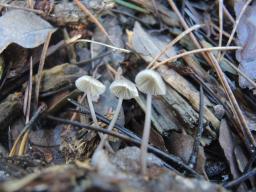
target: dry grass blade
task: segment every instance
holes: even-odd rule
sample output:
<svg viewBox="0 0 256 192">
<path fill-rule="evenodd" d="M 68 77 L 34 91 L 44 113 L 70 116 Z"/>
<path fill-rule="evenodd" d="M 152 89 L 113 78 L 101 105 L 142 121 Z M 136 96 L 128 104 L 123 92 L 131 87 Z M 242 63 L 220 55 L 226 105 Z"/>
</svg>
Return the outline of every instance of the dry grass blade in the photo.
<svg viewBox="0 0 256 192">
<path fill-rule="evenodd" d="M 235 21 L 235 20 L 229 12 L 224 3 L 223 5 L 223 11 L 224 13 L 234 25 Z"/>
<path fill-rule="evenodd" d="M 222 46 L 223 30 L 223 0 L 219 0 L 219 41 L 218 46 L 220 47 Z M 218 57 L 218 62 L 219 60 L 221 55 L 221 51 L 219 51 L 218 54 L 217 59 Z"/>
<path fill-rule="evenodd" d="M 156 56 L 147 67 L 148 68 L 152 67 L 157 60 L 169 49 L 175 45 L 175 43 L 176 43 L 186 35 L 193 31 L 194 30 L 195 30 L 203 26 L 204 25 L 198 25 L 200 24 L 193 26 L 190 28 L 181 33 L 181 34 L 174 39 L 168 44 L 166 46 L 159 54 L 159 55 Z"/>
<path fill-rule="evenodd" d="M 35 92 L 35 106 L 39 105 L 38 104 L 38 101 L 40 89 L 40 85 L 42 77 L 42 74 L 44 66 L 46 56 L 50 41 L 52 34 L 52 32 L 49 32 L 43 48 L 42 53 L 40 59 L 38 71 L 37 76 L 37 78 Z"/>
<path fill-rule="evenodd" d="M 103 43 L 87 39 L 80 39 L 76 40 L 70 43 L 83 42 L 87 42 L 96 44 L 108 47 L 117 51 L 125 52 L 126 53 L 130 53 L 130 51 L 126 49 L 120 48 L 113 46 Z"/>
<path fill-rule="evenodd" d="M 28 91 L 26 102 L 27 101 L 25 104 L 26 106 L 25 112 L 26 120 L 26 125 L 29 121 L 30 117 L 31 103 L 32 93 L 33 77 L 33 65 L 32 56 L 30 59 L 30 65 L 29 82 L 27 91 Z M 28 129 L 22 138 L 18 152 L 18 155 L 23 155 L 26 149 L 26 146 L 28 142 L 29 131 Z"/>
<path fill-rule="evenodd" d="M 106 34 L 105 35 L 113 46 L 114 44 L 111 39 L 110 37 L 103 26 L 102 25 L 98 20 L 90 11 L 84 4 L 79 1 L 81 0 L 74 0 L 74 1 L 79 8 L 87 15 L 90 17 L 91 21 L 95 23 L 96 25 L 97 26 L 98 26 L 102 33 Z"/>
<path fill-rule="evenodd" d="M 197 53 L 213 51 L 220 50 L 234 50 L 241 49 L 241 47 L 235 46 L 232 46 L 228 47 L 216 47 L 206 48 L 198 49 L 182 53 L 169 58 L 161 62 L 156 64 L 153 67 L 152 65 L 152 69 L 158 68 L 158 67 L 163 65 L 169 62 L 171 62 L 188 55 Z"/>
</svg>

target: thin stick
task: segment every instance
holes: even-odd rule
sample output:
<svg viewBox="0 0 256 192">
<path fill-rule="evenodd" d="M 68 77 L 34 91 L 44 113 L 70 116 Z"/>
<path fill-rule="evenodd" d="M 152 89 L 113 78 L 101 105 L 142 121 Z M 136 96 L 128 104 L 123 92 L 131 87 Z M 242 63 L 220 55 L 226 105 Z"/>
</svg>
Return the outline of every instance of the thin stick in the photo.
<svg viewBox="0 0 256 192">
<path fill-rule="evenodd" d="M 86 15 L 88 15 L 92 22 L 94 22 L 98 27 L 102 33 L 106 34 L 105 35 L 108 39 L 111 44 L 114 45 L 114 44 L 111 39 L 107 32 L 100 22 L 98 20 L 90 11 L 84 4 L 79 1 L 81 0 L 74 0 L 74 1 L 77 5 L 85 14 Z"/>
<path fill-rule="evenodd" d="M 223 0 L 219 0 L 219 41 L 218 46 L 220 47 L 222 46 L 223 30 Z M 218 59 L 217 60 L 219 61 L 221 55 L 221 51 L 219 51 L 217 57 Z"/>
<path fill-rule="evenodd" d="M 235 46 L 232 46 L 228 47 L 217 47 L 205 48 L 197 49 L 190 51 L 179 54 L 169 58 L 159 63 L 155 64 L 152 68 L 153 69 L 157 68 L 162 65 L 166 64 L 166 63 L 174 61 L 179 58 L 183 57 L 187 55 L 203 52 L 206 52 L 220 50 L 232 50 L 241 49 L 241 47 Z"/>
<path fill-rule="evenodd" d="M 45 15 L 46 14 L 42 11 L 40 10 L 30 9 L 32 8 L 21 7 L 13 5 L 6 4 L 2 3 L 0 3 L 0 6 L 8 8 L 19 9 L 27 11 L 36 13 L 41 15 Z"/>
<path fill-rule="evenodd" d="M 204 129 L 203 123 L 204 111 L 204 94 L 203 87 L 204 86 L 200 85 L 200 99 L 199 120 L 199 124 L 197 129 L 197 133 L 196 133 L 194 142 L 192 152 L 190 158 L 188 162 L 188 165 L 192 168 L 196 167 L 198 154 L 200 144 L 200 140 Z"/>
<path fill-rule="evenodd" d="M 89 130 L 97 131 L 102 133 L 111 135 L 112 136 L 117 137 L 124 140 L 132 143 L 136 145 L 136 146 L 140 146 L 141 144 L 141 142 L 137 140 L 124 135 L 116 132 L 110 131 L 106 129 L 101 128 L 97 126 L 85 125 L 75 121 L 72 121 L 56 117 L 48 115 L 47 118 L 51 120 L 57 121 L 66 124 L 70 124 L 81 128 L 85 128 Z M 184 163 L 180 158 L 175 156 L 171 154 L 168 154 L 150 145 L 148 147 L 149 151 L 163 158 L 165 158 L 173 163 L 175 163 L 178 167 L 183 169 L 183 170 L 187 171 L 198 178 L 202 177 L 196 172 Z"/>
<path fill-rule="evenodd" d="M 254 168 L 254 169 L 250 171 L 236 179 L 224 185 L 225 188 L 232 188 L 232 187 L 240 185 L 241 183 L 252 177 L 256 175 L 256 168 Z"/>
<path fill-rule="evenodd" d="M 132 132 L 126 128 L 118 124 L 115 124 L 115 128 L 116 128 L 123 133 L 135 139 L 140 140 L 140 138 Z M 80 113 L 86 114 L 90 114 L 90 111 L 84 106 L 72 99 L 68 98 L 67 100 L 74 105 L 78 109 Z M 103 115 L 100 114 L 96 112 L 95 111 L 96 115 L 97 119 L 98 119 L 104 123 L 108 125 L 109 125 L 110 121 L 110 120 Z"/>
<path fill-rule="evenodd" d="M 236 20 L 230 36 L 230 38 L 229 38 L 227 43 L 226 46 L 229 46 L 231 44 L 232 40 L 233 39 L 239 23 L 241 19 L 247 8 L 252 1 L 253 0 L 248 0 L 243 7 L 237 19 Z M 225 53 L 224 53 L 220 56 L 220 60 L 222 60 L 223 56 L 224 58 Z"/>
<path fill-rule="evenodd" d="M 113 46 L 103 43 L 87 39 L 79 39 L 77 40 L 72 43 L 81 42 L 87 42 L 96 44 L 108 47 L 113 49 L 117 51 L 125 52 L 126 53 L 130 53 L 130 50 L 125 49 L 121 48 L 120 48 Z"/>
<path fill-rule="evenodd" d="M 176 43 L 186 35 L 193 31 L 194 30 L 195 30 L 203 26 L 204 25 L 198 25 L 200 24 L 196 25 L 195 25 L 188 29 L 183 32 L 174 39 L 169 43 L 165 46 L 165 47 L 151 62 L 147 67 L 148 68 L 152 67 L 157 60 L 168 50 L 172 47 L 173 47 L 175 43 Z"/>
<path fill-rule="evenodd" d="M 46 57 L 47 51 L 50 41 L 52 34 L 52 32 L 49 32 L 46 40 L 44 44 L 44 45 L 41 56 L 38 69 L 37 78 L 36 86 L 35 91 L 35 106 L 39 105 L 38 104 L 38 101 L 39 97 L 40 87 L 42 76 L 44 66 Z"/>
</svg>

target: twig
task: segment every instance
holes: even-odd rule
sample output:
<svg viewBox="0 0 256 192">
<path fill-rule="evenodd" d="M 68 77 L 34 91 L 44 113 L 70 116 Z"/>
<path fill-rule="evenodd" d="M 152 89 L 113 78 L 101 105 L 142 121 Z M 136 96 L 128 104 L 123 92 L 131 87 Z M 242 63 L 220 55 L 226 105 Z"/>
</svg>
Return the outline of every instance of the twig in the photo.
<svg viewBox="0 0 256 192">
<path fill-rule="evenodd" d="M 40 93 L 40 96 L 38 97 L 43 98 L 48 97 L 56 94 L 60 92 L 72 89 L 76 88 L 75 87 L 75 85 L 74 84 L 70 84 L 66 86 L 58 89 L 57 90 L 49 91 L 44 93 Z"/>
<path fill-rule="evenodd" d="M 231 46 L 229 47 L 217 47 L 205 48 L 197 49 L 190 51 L 186 52 L 176 55 L 173 56 L 163 61 L 158 63 L 151 67 L 153 69 L 155 69 L 162 65 L 163 65 L 170 62 L 174 61 L 179 58 L 183 57 L 187 55 L 203 52 L 206 52 L 218 50 L 232 50 L 241 49 L 241 47 L 235 46 Z"/>
<path fill-rule="evenodd" d="M 241 183 L 256 175 L 256 168 L 254 168 L 254 169 L 250 171 L 236 179 L 224 185 L 225 188 L 232 188 L 232 187 L 240 185 Z"/>
<path fill-rule="evenodd" d="M 0 3 L 0 6 L 8 8 L 19 9 L 26 11 L 28 11 L 36 13 L 41 15 L 45 15 L 46 14 L 42 11 L 40 10 L 30 9 L 32 8 L 21 7 L 13 5 L 6 4 L 2 3 Z"/>
<path fill-rule="evenodd" d="M 37 78 L 35 92 L 35 105 L 37 108 L 38 103 L 40 88 L 40 87 L 42 76 L 44 66 L 47 53 L 47 51 L 50 41 L 52 34 L 52 32 L 49 32 L 43 48 L 40 60 L 37 74 Z"/>
<path fill-rule="evenodd" d="M 124 140 L 132 143 L 136 145 L 136 146 L 140 146 L 141 144 L 141 142 L 135 139 L 129 137 L 122 134 L 116 133 L 118 132 L 109 131 L 106 129 L 101 128 L 97 126 L 85 125 L 75 121 L 72 121 L 48 115 L 47 118 L 52 120 L 60 122 L 66 124 L 70 124 L 81 128 L 85 128 L 89 130 L 97 131 L 102 133 L 111 135 L 112 136 L 117 137 Z M 176 164 L 176 166 L 177 166 L 188 172 L 194 176 L 198 177 L 202 177 L 200 175 L 184 163 L 180 158 L 170 154 L 166 154 L 166 153 L 150 145 L 149 144 L 148 150 L 149 148 L 149 151 L 163 158 L 167 159 L 171 162 Z"/>
<path fill-rule="evenodd" d="M 120 48 L 113 46 L 103 43 L 87 39 L 79 39 L 77 40 L 72 43 L 81 42 L 87 42 L 96 44 L 111 48 L 117 51 L 125 52 L 126 53 L 130 53 L 130 51 L 126 49 Z"/>
<path fill-rule="evenodd" d="M 109 51 L 102 54 L 98 56 L 93 57 L 93 58 L 80 61 L 76 63 L 72 63 L 75 65 L 84 65 L 90 63 L 99 59 L 101 59 L 113 53 L 114 53 L 113 49 L 112 51 Z"/>
<path fill-rule="evenodd" d="M 30 129 L 31 125 L 32 127 L 33 125 L 41 114 L 46 110 L 46 105 L 42 104 L 43 105 L 39 106 L 37 110 L 31 118 L 30 120 L 25 126 L 16 139 L 12 148 L 9 154 L 10 157 L 14 155 L 16 150 L 16 147 L 19 141 L 26 131 Z"/>
<path fill-rule="evenodd" d="M 195 25 L 188 29 L 183 32 L 174 39 L 169 43 L 165 46 L 165 47 L 151 62 L 147 67 L 148 68 L 152 67 L 157 60 L 169 49 L 175 45 L 175 43 L 176 43 L 186 35 L 193 31 L 194 30 L 195 30 L 203 26 L 204 25 L 198 25 L 200 24 L 196 25 Z"/>
<path fill-rule="evenodd" d="M 74 0 L 74 1 L 79 8 L 87 15 L 89 16 L 93 23 L 94 22 L 96 25 L 101 31 L 101 32 L 105 34 L 105 35 L 108 39 L 111 44 L 114 45 L 114 44 L 111 39 L 110 37 L 103 26 L 102 25 L 97 19 L 84 4 L 79 1 L 81 0 Z"/>
<path fill-rule="evenodd" d="M 203 124 L 204 110 L 204 94 L 203 87 L 200 83 L 200 99 L 199 116 L 199 123 L 196 134 L 193 146 L 192 152 L 190 158 L 188 162 L 188 165 L 192 168 L 196 167 L 198 154 L 199 149 L 200 141 L 204 128 Z"/>
<path fill-rule="evenodd" d="M 126 128 L 121 126 L 122 125 L 116 124 L 115 123 L 115 128 L 116 128 L 123 133 L 135 139 L 140 140 L 140 138 L 132 132 Z M 84 106 L 72 99 L 68 98 L 68 101 L 78 108 L 79 112 L 85 114 L 90 114 L 90 111 Z M 96 115 L 97 119 L 98 119 L 104 123 L 107 124 L 111 123 L 110 122 L 110 120 L 104 116 L 96 112 Z"/>
</svg>

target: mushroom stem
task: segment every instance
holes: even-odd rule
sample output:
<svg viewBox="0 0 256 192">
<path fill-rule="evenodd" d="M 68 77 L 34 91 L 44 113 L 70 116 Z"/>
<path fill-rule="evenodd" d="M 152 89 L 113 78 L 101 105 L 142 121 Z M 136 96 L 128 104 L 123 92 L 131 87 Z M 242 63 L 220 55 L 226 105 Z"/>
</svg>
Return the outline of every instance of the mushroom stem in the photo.
<svg viewBox="0 0 256 192">
<path fill-rule="evenodd" d="M 147 160 L 146 162 L 147 153 L 148 143 L 150 134 L 151 122 L 151 114 L 152 100 L 152 96 L 151 94 L 147 94 L 147 100 L 146 109 L 145 116 L 146 114 L 145 120 L 143 132 L 143 134 L 141 146 L 141 170 L 143 175 L 146 175 L 147 171 Z"/>
<path fill-rule="evenodd" d="M 92 99 L 91 94 L 87 92 L 87 99 L 89 107 L 93 121 L 96 126 L 98 125 L 98 121 L 97 120 L 96 115 L 92 101 Z"/>
<path fill-rule="evenodd" d="M 93 104 L 91 94 L 87 92 L 87 99 L 89 107 L 93 121 L 96 126 L 98 126 L 98 123 L 96 115 Z M 106 143 L 106 146 L 110 152 L 114 152 L 109 143 Z M 99 133 L 100 139 L 101 137 L 101 142 L 103 141 L 104 135 L 101 133 Z"/>
<path fill-rule="evenodd" d="M 111 131 L 114 127 L 119 115 L 120 111 L 122 107 L 123 98 L 119 98 L 117 106 L 113 117 L 107 129 L 109 131 Z M 104 135 L 101 141 L 96 150 L 97 152 L 97 150 L 101 150 L 105 144 L 106 141 L 108 137 L 108 135 Z"/>
</svg>

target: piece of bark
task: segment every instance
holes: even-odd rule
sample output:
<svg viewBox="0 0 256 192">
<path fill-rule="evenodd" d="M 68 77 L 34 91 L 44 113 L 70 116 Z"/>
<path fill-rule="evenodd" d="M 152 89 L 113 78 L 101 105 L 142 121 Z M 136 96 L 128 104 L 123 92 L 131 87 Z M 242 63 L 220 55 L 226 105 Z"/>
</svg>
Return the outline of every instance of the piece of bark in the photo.
<svg viewBox="0 0 256 192">
<path fill-rule="evenodd" d="M 163 66 L 158 69 L 158 70 L 161 75 L 166 82 L 171 86 L 184 97 L 188 100 L 196 111 L 199 111 L 199 91 L 190 83 L 184 78 L 172 69 L 168 69 L 167 67 Z M 210 122 L 215 129 L 218 129 L 220 124 L 219 120 L 217 119 L 213 113 L 209 110 L 208 106 L 213 106 L 208 99 L 208 98 L 205 97 L 205 112 L 204 116 L 206 120 Z"/>
</svg>

